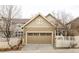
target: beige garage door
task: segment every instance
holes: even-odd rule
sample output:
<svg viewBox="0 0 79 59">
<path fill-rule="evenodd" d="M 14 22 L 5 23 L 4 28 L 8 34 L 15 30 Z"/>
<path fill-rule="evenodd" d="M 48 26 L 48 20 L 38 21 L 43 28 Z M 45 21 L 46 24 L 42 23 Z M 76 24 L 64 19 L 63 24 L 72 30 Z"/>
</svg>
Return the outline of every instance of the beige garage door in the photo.
<svg viewBox="0 0 79 59">
<path fill-rule="evenodd" d="M 51 44 L 52 37 L 52 33 L 27 33 L 27 43 L 38 44 Z"/>
</svg>

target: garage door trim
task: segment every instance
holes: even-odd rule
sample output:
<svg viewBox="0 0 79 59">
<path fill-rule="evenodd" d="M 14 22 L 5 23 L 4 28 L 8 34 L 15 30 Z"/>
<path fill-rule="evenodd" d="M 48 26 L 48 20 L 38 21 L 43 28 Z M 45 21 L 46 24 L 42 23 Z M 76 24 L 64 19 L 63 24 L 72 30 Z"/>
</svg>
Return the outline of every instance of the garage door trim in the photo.
<svg viewBox="0 0 79 59">
<path fill-rule="evenodd" d="M 53 44 L 53 32 L 51 31 L 43 31 L 37 32 L 39 31 L 33 32 L 35 31 L 28 31 L 30 32 L 26 32 L 26 41 L 25 39 L 27 45 L 27 33 L 51 33 L 52 39 L 51 40 L 51 44 Z"/>
</svg>

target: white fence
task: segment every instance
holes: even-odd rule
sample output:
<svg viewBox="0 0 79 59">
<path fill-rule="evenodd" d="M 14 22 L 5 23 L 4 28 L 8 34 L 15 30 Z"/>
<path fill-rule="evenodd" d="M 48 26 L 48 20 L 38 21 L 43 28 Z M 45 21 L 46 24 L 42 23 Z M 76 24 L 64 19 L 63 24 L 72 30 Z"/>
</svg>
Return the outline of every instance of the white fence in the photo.
<svg viewBox="0 0 79 59">
<path fill-rule="evenodd" d="M 56 36 L 56 47 L 79 47 L 79 36 Z"/>
</svg>

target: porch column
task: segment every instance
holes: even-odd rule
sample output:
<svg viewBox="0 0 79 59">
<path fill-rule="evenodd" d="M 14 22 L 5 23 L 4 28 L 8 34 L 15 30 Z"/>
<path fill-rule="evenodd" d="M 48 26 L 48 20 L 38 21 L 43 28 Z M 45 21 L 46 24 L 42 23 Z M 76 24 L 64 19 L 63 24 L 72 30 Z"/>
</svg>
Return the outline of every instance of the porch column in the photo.
<svg viewBox="0 0 79 59">
<path fill-rule="evenodd" d="M 25 40 L 25 45 L 27 45 L 27 33 L 26 31 Z"/>
<path fill-rule="evenodd" d="M 53 35 L 53 47 L 56 48 L 56 30 L 54 30 Z"/>
<path fill-rule="evenodd" d="M 52 37 L 51 42 L 53 46 L 53 31 L 52 33 Z"/>
</svg>

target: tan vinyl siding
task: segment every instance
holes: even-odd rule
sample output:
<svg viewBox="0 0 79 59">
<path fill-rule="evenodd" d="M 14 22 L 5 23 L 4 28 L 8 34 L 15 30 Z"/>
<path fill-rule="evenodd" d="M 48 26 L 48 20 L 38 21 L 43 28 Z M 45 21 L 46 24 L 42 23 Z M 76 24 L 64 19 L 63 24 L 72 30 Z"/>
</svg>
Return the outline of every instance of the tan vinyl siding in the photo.
<svg viewBox="0 0 79 59">
<path fill-rule="evenodd" d="M 28 27 L 52 27 L 52 25 L 45 20 L 45 19 L 40 16 L 38 16 L 38 17 L 34 19 L 31 23 L 26 26 Z"/>
<path fill-rule="evenodd" d="M 25 29 L 27 30 L 25 31 L 53 31 L 55 29 L 51 27 L 30 27 Z"/>
</svg>

